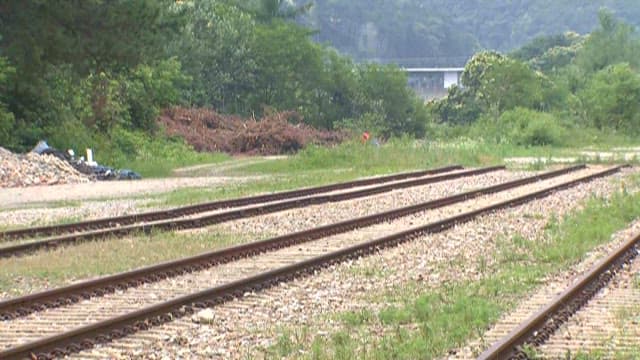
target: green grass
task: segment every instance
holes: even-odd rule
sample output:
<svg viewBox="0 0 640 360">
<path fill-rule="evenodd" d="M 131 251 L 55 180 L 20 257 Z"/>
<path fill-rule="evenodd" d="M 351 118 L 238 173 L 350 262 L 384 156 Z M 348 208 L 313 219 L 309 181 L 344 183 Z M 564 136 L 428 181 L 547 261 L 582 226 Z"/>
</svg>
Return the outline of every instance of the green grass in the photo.
<svg viewBox="0 0 640 360">
<path fill-rule="evenodd" d="M 321 177 L 326 172 L 347 172 L 354 176 L 360 176 L 401 171 L 454 163 L 472 166 L 500 163 L 504 157 L 523 156 L 533 156 L 547 158 L 554 156 L 579 156 L 579 150 L 596 143 L 598 149 L 605 150 L 620 146 L 633 146 L 638 140 L 624 135 L 587 129 L 570 129 L 571 135 L 563 146 L 539 146 L 529 147 L 487 142 L 475 136 L 469 138 L 468 129 L 463 127 L 457 128 L 451 136 L 443 129 L 448 127 L 436 126 L 428 140 L 394 139 L 379 147 L 364 145 L 357 141 L 352 141 L 331 148 L 311 146 L 288 158 L 270 161 L 247 161 L 247 166 L 233 167 L 223 172 L 230 174 L 308 174 L 316 170 Z M 163 137 L 150 137 L 142 133 L 119 129 L 113 135 L 113 139 L 95 148 L 95 153 L 101 163 L 119 168 L 127 168 L 139 172 L 145 177 L 170 177 L 175 168 L 208 163 L 217 163 L 232 159 L 227 154 L 197 153 L 180 139 Z"/>
<path fill-rule="evenodd" d="M 234 244 L 255 240 L 253 237 L 214 232 L 187 234 L 168 233 L 154 233 L 149 236 L 132 236 L 125 239 L 115 239 L 83 243 L 46 252 L 39 252 L 25 257 L 0 259 L 0 293 L 6 293 L 12 297 L 30 292 L 34 289 L 40 289 L 64 284 L 85 278 L 110 274 L 185 256 L 193 255 Z"/>
<path fill-rule="evenodd" d="M 462 147 L 442 147 L 429 142 L 422 143 L 409 139 L 396 139 L 379 147 L 361 144 L 357 142 L 350 142 L 331 148 L 312 146 L 306 148 L 296 155 L 288 158 L 264 163 L 252 164 L 241 170 L 246 174 L 280 174 L 303 173 L 311 171 L 319 171 L 314 175 L 328 176 L 322 172 L 335 172 L 339 174 L 350 173 L 361 176 L 412 170 L 448 165 L 456 163 L 466 165 L 480 165 L 499 164 L 501 160 L 497 153 L 493 153 L 483 146 Z"/>
<path fill-rule="evenodd" d="M 181 189 L 156 197 L 157 201 L 152 202 L 149 206 L 176 206 L 250 195 L 346 181 L 362 177 L 431 168 L 454 164 L 469 166 L 485 166 L 502 164 L 505 157 L 515 157 L 524 156 L 548 159 L 555 156 L 568 156 L 575 157 L 577 162 L 606 163 L 606 161 L 581 157 L 577 148 L 562 148 L 545 146 L 537 147 L 522 147 L 505 144 L 499 145 L 463 138 L 450 141 L 424 141 L 408 139 L 394 139 L 379 147 L 364 145 L 358 142 L 349 142 L 333 147 L 310 146 L 296 154 L 282 159 L 263 161 L 240 161 L 247 163 L 221 170 L 218 175 L 229 176 L 260 176 L 261 178 L 209 188 L 199 187 Z M 148 177 L 168 176 L 174 168 L 210 162 L 217 163 L 224 161 L 228 163 L 233 162 L 228 156 L 220 154 L 188 154 L 143 158 L 130 163 L 126 166 L 136 169 L 143 169 L 142 174 Z M 525 165 L 525 169 L 540 170 L 548 166 L 541 162 Z"/>
<path fill-rule="evenodd" d="M 361 144 L 357 142 L 349 142 L 331 148 L 311 146 L 288 158 L 250 164 L 244 167 L 232 170 L 235 175 L 261 175 L 310 176 L 323 177 L 328 180 L 397 172 L 436 167 L 453 164 L 459 164 L 467 166 L 482 166 L 502 164 L 505 157 L 536 157 L 546 159 L 554 157 L 575 157 L 577 162 L 602 163 L 616 162 L 599 159 L 588 159 L 580 154 L 581 149 L 577 148 L 544 146 L 528 147 L 516 146 L 508 144 L 494 144 L 463 138 L 447 142 L 404 139 L 394 139 L 379 147 Z M 541 162 L 529 165 L 538 169 L 546 166 Z"/>
<path fill-rule="evenodd" d="M 229 184 L 214 188 L 196 188 L 182 189 L 160 196 L 151 205 L 172 206 L 244 196 L 260 193 L 286 190 L 352 180 L 361 177 L 432 168 L 454 164 L 460 164 L 468 166 L 487 166 L 501 163 L 502 157 L 513 151 L 511 147 L 492 148 L 486 145 L 476 143 L 457 145 L 433 143 L 420 143 L 413 140 L 401 139 L 392 141 L 380 147 L 368 146 L 353 142 L 330 148 L 311 146 L 297 154 L 287 158 L 263 162 L 249 163 L 245 166 L 232 169 L 224 175 L 267 176 L 265 178 L 243 183 Z M 545 149 L 536 149 L 544 153 Z"/>
<path fill-rule="evenodd" d="M 497 253 L 492 255 L 498 260 L 491 268 L 487 268 L 483 278 L 477 281 L 462 281 L 431 290 L 422 290 L 419 284 L 408 284 L 380 298 L 373 296 L 367 301 L 380 304 L 389 304 L 376 311 L 365 308 L 358 312 L 349 312 L 336 315 L 342 322 L 342 329 L 331 336 L 314 336 L 302 340 L 305 344 L 297 344 L 291 348 L 303 348 L 308 351 L 302 358 L 323 359 L 402 359 L 431 358 L 445 355 L 447 351 L 463 345 L 468 339 L 479 336 L 506 311 L 512 309 L 524 296 L 543 283 L 544 278 L 582 260 L 588 252 L 595 247 L 608 241 L 612 233 L 623 228 L 634 219 L 640 216 L 640 195 L 620 192 L 608 199 L 592 198 L 587 201 L 582 209 L 571 213 L 566 217 L 549 222 L 544 235 L 535 241 L 527 240 L 518 235 L 499 241 Z M 269 349 L 267 354 L 282 354 L 282 349 Z"/>
<path fill-rule="evenodd" d="M 225 154 L 217 153 L 207 153 L 185 152 L 182 156 L 174 158 L 166 158 L 155 156 L 146 156 L 142 155 L 136 158 L 128 160 L 122 162 L 121 166 L 128 169 L 134 170 L 140 174 L 145 178 L 157 178 L 168 177 L 172 175 L 174 169 L 184 167 L 201 164 L 218 163 L 228 160 L 229 156 Z"/>
</svg>

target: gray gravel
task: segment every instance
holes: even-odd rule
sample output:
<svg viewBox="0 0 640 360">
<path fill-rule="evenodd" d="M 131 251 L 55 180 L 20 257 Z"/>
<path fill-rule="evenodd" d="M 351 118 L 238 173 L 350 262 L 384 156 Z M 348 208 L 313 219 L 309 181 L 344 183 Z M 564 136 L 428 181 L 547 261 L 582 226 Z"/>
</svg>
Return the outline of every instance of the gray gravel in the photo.
<svg viewBox="0 0 640 360">
<path fill-rule="evenodd" d="M 511 311 L 503 315 L 501 319 L 482 335 L 482 339 L 475 339 L 457 353 L 458 355 L 451 358 L 475 359 L 477 354 L 481 352 L 506 335 L 513 329 L 567 288 L 588 270 L 605 256 L 615 250 L 623 243 L 640 232 L 640 221 L 636 220 L 626 228 L 613 235 L 610 242 L 597 247 L 588 254 L 584 260 L 572 266 L 565 271 L 555 274 L 544 280 L 544 283 Z M 610 343 L 612 339 L 616 337 L 617 326 L 606 316 L 599 317 L 580 310 L 577 319 L 573 319 L 556 332 L 542 350 L 552 354 L 546 354 L 551 358 L 564 358 L 562 351 L 567 350 L 574 350 L 582 345 L 592 347 L 598 350 L 606 350 L 604 346 L 596 342 L 588 344 L 595 333 L 594 329 L 600 330 Z M 620 351 L 624 349 L 624 345 L 629 346 L 623 339 L 617 339 L 623 341 L 615 341 Z M 610 315 L 609 310 L 601 306 L 598 310 L 599 315 Z M 583 327 L 581 322 L 588 322 L 584 319 L 590 320 L 591 324 L 598 323 L 597 327 Z M 598 300 L 607 291 L 605 287 L 594 300 Z M 610 284 L 615 284 L 620 280 L 615 280 Z M 615 300 L 621 300 L 624 296 L 620 296 Z M 637 291 L 633 296 L 638 297 Z M 607 358 L 612 356 L 608 353 Z M 636 260 L 636 270 L 638 264 Z"/>
<path fill-rule="evenodd" d="M 345 311 L 355 311 L 365 307 L 374 311 L 388 304 L 372 301 L 372 296 L 396 290 L 409 283 L 419 283 L 421 290 L 464 279 L 477 279 L 483 276 L 480 258 L 491 264 L 493 254 L 501 239 L 517 232 L 527 239 L 537 239 L 550 216 L 561 216 L 574 208 L 576 204 L 592 195 L 605 195 L 619 188 L 622 175 L 616 175 L 611 178 L 597 180 L 553 195 L 544 199 L 482 218 L 472 223 L 464 224 L 444 233 L 425 237 L 379 254 L 336 266 L 313 277 L 300 279 L 257 294 L 248 294 L 244 298 L 212 309 L 213 320 L 183 319 L 171 323 L 80 355 L 86 357 L 92 354 L 97 356 L 123 358 L 141 357 L 150 359 L 171 358 L 258 358 L 262 356 L 261 348 L 274 344 L 282 327 L 309 326 L 312 335 L 328 336 L 340 327 L 328 314 Z M 636 171 L 626 170 L 625 175 Z M 375 334 L 378 329 L 369 329 Z"/>
<path fill-rule="evenodd" d="M 329 204 L 317 205 L 275 213 L 253 218 L 242 219 L 218 225 L 220 231 L 259 234 L 280 235 L 342 221 L 347 219 L 369 215 L 397 208 L 416 204 L 466 191 L 526 177 L 532 176 L 535 172 L 522 172 L 498 171 L 481 175 L 398 190 L 373 196 Z"/>
<path fill-rule="evenodd" d="M 214 184 L 222 186 L 232 178 L 210 178 L 214 180 L 203 178 L 176 178 L 174 179 L 131 181 L 97 182 L 89 185 L 98 187 L 90 191 L 77 185 L 69 191 L 58 186 L 52 186 L 46 187 L 47 195 L 38 199 L 32 191 L 38 192 L 39 187 L 32 187 L 28 189 L 0 189 L 0 224 L 7 227 L 19 227 L 32 226 L 124 215 L 161 209 L 161 207 L 150 207 L 146 206 L 152 199 L 146 198 L 128 198 L 101 200 L 89 200 L 100 197 L 100 188 L 108 185 L 114 192 L 126 187 L 128 191 L 117 194 L 119 196 L 144 194 L 148 192 L 165 192 L 187 187 L 197 187 L 206 184 Z M 468 186 L 488 184 L 492 181 L 497 181 L 530 175 L 524 172 L 516 173 L 510 173 L 502 171 L 497 173 L 480 176 L 466 180 L 458 180 L 452 184 L 461 184 L 468 180 Z M 446 182 L 417 188 L 413 191 L 423 192 L 425 188 L 432 193 L 439 193 Z M 1 203 L 2 199 L 11 197 L 16 191 L 27 197 L 24 203 L 20 200 L 8 201 L 5 205 Z M 360 206 L 371 207 L 370 199 L 356 199 L 349 202 L 351 204 L 356 203 Z M 201 216 L 228 210 L 223 209 L 196 215 Z M 260 227 L 246 231 L 252 233 L 260 232 Z M 335 193 L 356 190 L 348 189 L 334 192 Z M 47 204 L 48 201 L 57 201 L 58 203 Z M 273 219 L 279 218 L 277 213 Z M 363 189 L 371 186 L 356 188 Z M 82 195 L 82 191 L 89 192 Z"/>
</svg>

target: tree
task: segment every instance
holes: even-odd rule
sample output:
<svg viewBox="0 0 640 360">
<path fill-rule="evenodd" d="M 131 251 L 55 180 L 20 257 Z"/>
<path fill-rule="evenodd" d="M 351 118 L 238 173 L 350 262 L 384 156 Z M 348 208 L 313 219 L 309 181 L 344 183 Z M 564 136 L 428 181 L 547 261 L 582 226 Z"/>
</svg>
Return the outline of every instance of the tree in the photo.
<svg viewBox="0 0 640 360">
<path fill-rule="evenodd" d="M 489 114 L 496 121 L 503 112 L 519 107 L 536 110 L 547 110 L 564 101 L 566 95 L 548 78 L 542 74 L 533 70 L 525 63 L 505 56 L 495 52 L 482 52 L 475 55 L 467 64 L 461 76 L 461 87 L 456 86 L 449 89 L 448 97 L 431 106 L 442 121 L 460 124 L 473 122 L 482 114 Z"/>
<path fill-rule="evenodd" d="M 588 73 L 593 73 L 603 69 L 608 66 L 617 63 L 626 62 L 634 66 L 640 66 L 640 43 L 637 38 L 633 27 L 617 20 L 612 13 L 606 10 L 601 10 L 599 13 L 600 27 L 589 35 L 584 44 L 576 59 L 576 64 L 581 68 Z"/>
<path fill-rule="evenodd" d="M 6 58 L 0 56 L 0 146 L 7 147 L 12 147 L 14 144 L 14 139 L 11 137 L 14 129 L 15 121 L 13 114 L 6 109 L 6 99 L 7 93 L 6 88 L 8 83 L 9 77 L 15 75 L 15 69 L 11 66 L 9 64 Z"/>
<path fill-rule="evenodd" d="M 47 1 L 39 0 L 34 1 L 6 0 L 0 9 L 0 21 L 3 27 L 4 37 L 1 42 L 6 55 L 16 64 L 22 80 L 28 75 L 41 76 L 47 65 L 72 64 L 75 71 L 82 75 L 110 70 L 122 70 L 158 57 L 163 51 L 167 38 L 176 32 L 181 19 L 178 12 L 172 11 L 174 0 L 134 0 Z"/>
<path fill-rule="evenodd" d="M 149 67 L 162 66 L 167 41 L 176 33 L 184 19 L 181 15 L 180 8 L 173 0 L 86 0 L 53 1 L 35 0 L 31 1 L 5 0 L 0 7 L 0 22 L 4 36 L 0 44 L 1 51 L 15 67 L 15 74 L 8 89 L 7 104 L 16 119 L 16 137 L 20 139 L 19 147 L 27 147 L 56 128 L 72 122 L 74 127 L 83 123 L 93 131 L 107 131 L 113 126 L 134 119 L 132 125 L 149 124 L 148 119 L 139 117 L 140 111 L 133 110 L 134 106 L 130 101 L 148 104 L 155 103 L 152 95 L 140 92 L 149 99 L 128 95 L 128 77 L 137 77 L 136 73 L 143 66 Z"/>
<path fill-rule="evenodd" d="M 376 125 L 385 137 L 407 134 L 415 136 L 424 136 L 426 120 L 419 108 L 423 104 L 414 100 L 418 99 L 407 86 L 406 73 L 394 66 L 385 66 L 370 64 L 359 67 L 359 82 L 362 93 L 358 113 L 363 114 L 375 114 L 379 117 L 379 121 Z"/>
<path fill-rule="evenodd" d="M 322 76 L 324 67 L 322 61 L 323 48 L 309 40 L 310 31 L 297 25 L 285 22 L 281 20 L 277 20 L 269 24 L 258 25 L 255 30 L 255 37 L 251 46 L 253 57 L 257 64 L 255 74 L 255 86 L 246 98 L 251 108 L 258 112 L 265 107 L 273 107 L 279 110 L 295 110 L 306 117 L 313 116 L 314 101 L 313 92 L 317 88 Z"/>
<path fill-rule="evenodd" d="M 297 6 L 286 0 L 253 0 L 248 7 L 244 8 L 255 16 L 257 20 L 264 23 L 268 23 L 276 19 L 285 20 L 292 20 L 308 12 L 313 5 L 313 2 L 308 2 L 304 4 Z"/>
<path fill-rule="evenodd" d="M 636 134 L 640 133 L 640 75 L 631 68 L 629 64 L 624 63 L 609 66 L 595 74 L 587 83 L 584 90 L 580 91 L 578 95 L 582 102 L 586 113 L 588 124 L 601 129 L 609 129 L 624 130 Z"/>
<path fill-rule="evenodd" d="M 221 112 L 244 113 L 250 112 L 243 98 L 255 88 L 256 63 L 252 49 L 255 35 L 255 23 L 251 16 L 236 6 L 213 0 L 203 0 L 192 3 L 185 11 L 189 19 L 182 32 L 169 47 L 171 53 L 179 58 L 185 72 L 191 76 L 192 82 L 184 94 L 187 102 L 192 105 L 212 107 Z"/>
</svg>

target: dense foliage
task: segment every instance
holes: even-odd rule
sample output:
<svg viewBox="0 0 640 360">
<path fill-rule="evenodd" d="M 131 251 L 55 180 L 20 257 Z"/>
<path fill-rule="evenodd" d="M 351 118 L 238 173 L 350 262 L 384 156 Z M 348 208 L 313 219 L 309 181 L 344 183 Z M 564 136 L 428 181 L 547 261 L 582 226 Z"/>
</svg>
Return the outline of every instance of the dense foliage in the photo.
<svg viewBox="0 0 640 360">
<path fill-rule="evenodd" d="M 359 59 L 377 59 L 403 62 L 410 66 L 461 66 L 476 51 L 482 49 L 492 49 L 500 51 L 509 51 L 536 37 L 574 31 L 582 34 L 591 32 L 598 24 L 597 11 L 604 7 L 611 9 L 619 17 L 635 26 L 640 25 L 640 8 L 636 0 L 534 0 L 392 0 L 316 0 L 313 9 L 302 20 L 319 31 L 316 37 L 320 42 L 330 42 L 341 51 L 352 55 Z M 298 0 L 299 5 L 305 0 Z"/>
<path fill-rule="evenodd" d="M 602 131 L 638 135 L 640 131 L 640 74 L 638 70 L 640 55 L 640 39 L 632 27 L 616 19 L 611 12 L 604 10 L 599 13 L 600 26 L 588 36 L 579 36 L 574 33 L 538 38 L 507 56 L 492 52 L 482 52 L 475 55 L 467 64 L 461 78 L 462 86 L 451 89 L 447 98 L 429 105 L 435 121 L 445 124 L 472 124 L 471 131 L 473 135 L 497 142 L 509 142 L 519 145 L 538 145 L 561 144 L 567 129 L 592 128 Z"/>
<path fill-rule="evenodd" d="M 442 0 L 367 1 L 211 0 L 100 0 L 82 1 L 4 0 L 0 9 L 0 146 L 24 151 L 44 137 L 56 147 L 81 149 L 92 146 L 107 159 L 141 158 L 141 150 L 122 139 L 143 139 L 147 143 L 180 145 L 180 140 L 164 138 L 157 121 L 162 109 L 178 106 L 211 108 L 220 113 L 255 119 L 281 111 L 294 111 L 305 124 L 324 129 L 369 130 L 377 137 L 424 136 L 438 124 L 460 126 L 480 137 L 522 145 L 561 144 L 567 129 L 578 127 L 631 134 L 638 134 L 640 94 L 640 44 L 634 26 L 623 22 L 640 10 L 626 0 L 604 0 L 581 3 L 549 1 L 466 0 L 453 3 Z M 441 65 L 453 65 L 450 60 L 459 57 L 464 61 L 479 48 L 509 49 L 524 40 L 543 34 L 509 55 L 493 51 L 476 52 L 466 66 L 460 86 L 451 87 L 447 98 L 426 105 L 408 88 L 406 74 L 397 66 L 357 62 L 317 40 L 331 40 L 334 46 L 360 58 L 385 56 L 405 58 L 435 57 L 444 61 Z M 620 18 L 606 10 L 595 12 L 600 5 L 627 10 Z M 580 35 L 598 24 L 592 34 Z"/>
<path fill-rule="evenodd" d="M 293 19 L 311 9 L 311 2 L 296 6 L 285 0 L 204 0 L 196 1 L 152 0 L 31 1 L 6 0 L 0 8 L 0 146 L 21 150 L 27 149 L 44 137 L 55 146 L 77 148 L 116 144 L 112 139 L 124 131 L 158 135 L 157 119 L 161 109 L 176 105 L 215 108 L 218 112 L 258 118 L 271 110 L 297 112 L 306 123 L 331 130 L 340 124 L 362 130 L 371 124 L 383 137 L 409 133 L 420 137 L 424 132 L 426 115 L 414 94 L 406 88 L 406 75 L 394 66 L 358 65 L 330 48 L 313 42 L 311 30 L 295 23 Z"/>
</svg>

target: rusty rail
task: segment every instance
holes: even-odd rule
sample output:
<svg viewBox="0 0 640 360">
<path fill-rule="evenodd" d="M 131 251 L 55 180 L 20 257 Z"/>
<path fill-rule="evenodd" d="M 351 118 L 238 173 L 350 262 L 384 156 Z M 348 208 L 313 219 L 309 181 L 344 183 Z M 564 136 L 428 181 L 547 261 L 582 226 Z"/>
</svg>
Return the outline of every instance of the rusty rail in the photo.
<svg viewBox="0 0 640 360">
<path fill-rule="evenodd" d="M 162 263 L 118 274 L 103 277 L 16 298 L 0 301 L 0 320 L 7 320 L 25 316 L 42 309 L 63 306 L 84 299 L 102 296 L 117 289 L 121 290 L 141 284 L 154 282 L 164 278 L 178 276 L 187 272 L 196 271 L 250 256 L 341 233 L 383 222 L 392 220 L 427 210 L 442 207 L 481 196 L 506 190 L 584 169 L 586 165 L 577 165 L 528 177 L 421 203 L 410 206 L 361 217 L 260 241 L 244 244 L 181 259 Z"/>
<path fill-rule="evenodd" d="M 538 191 L 439 221 L 373 240 L 320 256 L 196 293 L 177 298 L 110 319 L 98 322 L 47 338 L 0 351 L 0 358 L 5 359 L 40 358 L 59 357 L 93 347 L 97 343 L 108 342 L 173 320 L 192 313 L 197 309 L 216 305 L 242 296 L 247 291 L 257 291 L 294 278 L 311 274 L 316 270 L 348 259 L 360 257 L 377 251 L 383 248 L 394 246 L 426 234 L 440 232 L 494 211 L 518 205 L 547 196 L 557 191 L 618 172 L 622 166 L 618 166 Z"/>
<path fill-rule="evenodd" d="M 234 220 L 262 215 L 286 210 L 331 202 L 337 202 L 379 194 L 394 190 L 418 186 L 486 173 L 504 169 L 504 166 L 495 166 L 478 169 L 463 171 L 455 173 L 393 183 L 365 189 L 335 194 L 312 196 L 247 208 L 243 208 L 194 218 L 165 220 L 157 222 L 116 227 L 94 231 L 60 236 L 0 248 L 0 258 L 22 255 L 42 249 L 50 249 L 65 245 L 106 238 L 110 236 L 123 236 L 134 233 L 149 233 L 155 230 L 179 230 L 199 228 Z"/>
<path fill-rule="evenodd" d="M 461 165 L 453 165 L 439 168 L 363 179 L 314 187 L 254 196 L 210 202 L 162 210 L 93 220 L 64 224 L 17 229 L 0 232 L 0 240 L 6 241 L 39 236 L 49 236 L 81 231 L 96 230 L 111 227 L 127 225 L 137 223 L 163 220 L 226 208 L 251 205 L 291 198 L 313 195 L 334 191 L 412 178 L 438 174 L 463 169 Z"/>
<path fill-rule="evenodd" d="M 498 360 L 505 359 L 529 359 L 524 349 L 526 345 L 539 346 L 548 340 L 553 333 L 586 304 L 600 289 L 604 288 L 622 267 L 634 259 L 638 254 L 638 246 L 640 242 L 640 234 L 628 241 L 595 265 L 576 282 L 557 296 L 549 303 L 540 309 L 511 332 L 480 355 L 479 359 L 485 360 L 492 359 Z"/>
</svg>

